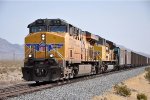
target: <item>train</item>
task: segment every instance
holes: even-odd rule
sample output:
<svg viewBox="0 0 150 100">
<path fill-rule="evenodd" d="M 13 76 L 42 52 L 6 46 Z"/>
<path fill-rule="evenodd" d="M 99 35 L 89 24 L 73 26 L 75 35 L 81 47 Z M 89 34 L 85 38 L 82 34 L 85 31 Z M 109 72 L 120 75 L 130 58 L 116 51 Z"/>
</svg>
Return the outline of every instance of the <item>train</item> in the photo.
<svg viewBox="0 0 150 100">
<path fill-rule="evenodd" d="M 143 55 L 141 55 L 133 51 L 122 48 L 118 46 L 113 42 L 94 34 L 87 31 L 84 31 L 77 27 L 69 23 L 62 19 L 38 19 L 28 25 L 29 30 L 29 34 L 25 37 L 25 46 L 24 44 L 25 51 L 24 49 L 25 53 L 24 65 L 22 68 L 23 79 L 27 81 L 34 81 L 37 83 L 47 81 L 55 81 L 74 78 L 77 77 L 87 75 L 94 75 L 103 73 L 109 71 L 117 70 L 134 67 L 150 65 L 150 58 Z"/>
</svg>

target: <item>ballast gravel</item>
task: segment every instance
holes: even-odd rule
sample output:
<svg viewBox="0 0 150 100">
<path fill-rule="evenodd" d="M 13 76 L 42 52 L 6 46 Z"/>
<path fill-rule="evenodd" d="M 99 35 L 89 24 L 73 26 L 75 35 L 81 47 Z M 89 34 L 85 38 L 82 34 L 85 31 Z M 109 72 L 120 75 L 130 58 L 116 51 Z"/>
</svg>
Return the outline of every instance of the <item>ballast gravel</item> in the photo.
<svg viewBox="0 0 150 100">
<path fill-rule="evenodd" d="M 112 88 L 112 86 L 121 82 L 127 79 L 135 76 L 144 72 L 145 67 L 141 67 L 143 68 L 139 68 L 131 70 L 118 73 L 113 74 L 100 77 L 83 81 L 70 84 L 56 87 L 50 89 L 46 89 L 46 90 L 36 92 L 29 94 L 27 94 L 12 98 L 7 99 L 10 100 L 91 100 L 93 96 L 100 95 Z"/>
</svg>

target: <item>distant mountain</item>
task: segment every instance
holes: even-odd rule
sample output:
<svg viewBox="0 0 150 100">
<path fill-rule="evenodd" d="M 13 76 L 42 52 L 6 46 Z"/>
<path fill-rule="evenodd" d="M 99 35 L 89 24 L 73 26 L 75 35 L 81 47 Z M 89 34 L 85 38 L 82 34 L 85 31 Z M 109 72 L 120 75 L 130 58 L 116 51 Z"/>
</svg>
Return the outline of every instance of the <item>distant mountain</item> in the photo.
<svg viewBox="0 0 150 100">
<path fill-rule="evenodd" d="M 0 60 L 22 60 L 24 55 L 23 53 L 24 49 L 23 45 L 15 44 L 13 44 L 4 39 L 0 38 Z"/>
</svg>

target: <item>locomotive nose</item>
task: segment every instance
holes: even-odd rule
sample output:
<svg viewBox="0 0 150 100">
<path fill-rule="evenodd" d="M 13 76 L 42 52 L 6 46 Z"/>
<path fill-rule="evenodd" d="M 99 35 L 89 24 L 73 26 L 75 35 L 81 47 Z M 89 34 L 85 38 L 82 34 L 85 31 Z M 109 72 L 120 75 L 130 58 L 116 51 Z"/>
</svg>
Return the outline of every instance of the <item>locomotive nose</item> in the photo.
<svg viewBox="0 0 150 100">
<path fill-rule="evenodd" d="M 25 50 L 26 51 L 25 56 L 27 58 L 36 58 L 34 59 L 39 58 L 46 58 L 46 50 L 47 52 L 46 48 L 47 44 L 46 46 L 46 32 L 38 32 L 40 33 L 31 34 L 31 35 L 26 37 L 25 42 L 26 43 Z"/>
</svg>

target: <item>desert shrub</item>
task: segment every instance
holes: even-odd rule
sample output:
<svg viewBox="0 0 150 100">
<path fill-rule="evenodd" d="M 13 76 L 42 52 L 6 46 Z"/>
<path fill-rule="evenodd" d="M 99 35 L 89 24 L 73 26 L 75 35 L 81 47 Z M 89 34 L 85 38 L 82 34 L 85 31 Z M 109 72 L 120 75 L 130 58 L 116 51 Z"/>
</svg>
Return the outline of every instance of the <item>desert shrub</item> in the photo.
<svg viewBox="0 0 150 100">
<path fill-rule="evenodd" d="M 21 67 L 23 66 L 23 61 L 0 61 L 0 74 L 3 74 L 9 72 L 14 72 L 15 70 L 20 71 L 21 71 Z"/>
<path fill-rule="evenodd" d="M 141 93 L 142 94 L 137 94 L 137 100 L 147 100 L 147 96 L 145 94 Z"/>
<path fill-rule="evenodd" d="M 13 72 L 18 69 L 15 68 L 10 68 L 9 71 L 11 72 Z"/>
<path fill-rule="evenodd" d="M 5 73 L 7 73 L 7 70 L 3 68 L 0 68 L 0 74 Z"/>
<path fill-rule="evenodd" d="M 145 70 L 146 71 L 150 71 L 150 67 L 146 67 Z"/>
<path fill-rule="evenodd" d="M 129 88 L 128 89 L 126 85 L 122 84 L 120 85 L 115 85 L 114 87 L 115 93 L 121 95 L 121 96 L 125 96 L 126 97 L 131 95 L 131 90 Z"/>
<path fill-rule="evenodd" d="M 150 70 L 148 71 L 147 71 L 144 77 L 146 78 L 144 79 L 147 79 L 150 83 Z"/>
</svg>

